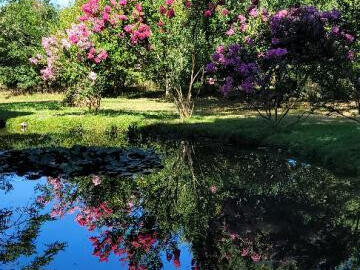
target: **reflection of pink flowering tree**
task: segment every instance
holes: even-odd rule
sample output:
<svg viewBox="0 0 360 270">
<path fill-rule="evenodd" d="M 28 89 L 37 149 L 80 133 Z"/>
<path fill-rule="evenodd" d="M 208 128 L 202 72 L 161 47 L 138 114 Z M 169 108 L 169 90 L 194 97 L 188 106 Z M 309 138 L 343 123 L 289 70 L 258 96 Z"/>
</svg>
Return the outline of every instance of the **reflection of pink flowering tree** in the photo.
<svg viewBox="0 0 360 270">
<path fill-rule="evenodd" d="M 109 193 L 111 199 L 116 198 L 127 197 L 125 193 L 118 196 L 112 192 L 108 192 L 107 179 L 102 177 L 93 175 L 85 178 L 81 178 L 79 183 L 65 180 L 61 178 L 48 178 L 48 183 L 47 188 L 43 188 L 43 194 L 37 198 L 37 202 L 42 206 L 52 201 L 52 209 L 49 215 L 53 218 L 61 218 L 65 215 L 71 214 L 75 216 L 75 222 L 95 234 L 89 239 L 93 247 L 93 255 L 99 258 L 100 262 L 104 262 L 108 261 L 110 254 L 119 257 L 120 261 L 128 264 L 130 269 L 149 269 L 152 267 L 161 268 L 162 264 L 160 255 L 162 251 L 166 250 L 168 260 L 173 262 L 174 266 L 180 267 L 180 252 L 176 247 L 175 239 L 168 233 L 161 232 L 154 223 L 153 217 L 148 215 L 142 208 L 142 202 L 133 195 L 126 198 L 124 202 L 117 201 L 117 203 L 101 202 L 98 193 L 102 193 L 101 198 L 105 198 L 104 193 Z M 123 193 L 124 189 L 119 189 Z M 129 187 L 126 183 L 123 185 Z"/>
</svg>

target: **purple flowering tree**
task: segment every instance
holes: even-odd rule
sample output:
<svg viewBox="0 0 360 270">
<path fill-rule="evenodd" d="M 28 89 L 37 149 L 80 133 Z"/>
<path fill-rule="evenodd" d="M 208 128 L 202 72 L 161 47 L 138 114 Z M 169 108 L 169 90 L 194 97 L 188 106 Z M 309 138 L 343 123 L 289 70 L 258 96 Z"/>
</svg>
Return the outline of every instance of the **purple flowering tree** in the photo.
<svg viewBox="0 0 360 270">
<path fill-rule="evenodd" d="M 340 13 L 336 10 L 322 12 L 313 7 L 299 7 L 279 11 L 273 14 L 266 14 L 252 11 L 242 20 L 251 25 L 251 21 L 257 20 L 256 29 L 251 26 L 251 43 L 240 37 L 238 43 L 226 47 L 220 46 L 213 55 L 211 61 L 207 67 L 207 72 L 210 77 L 209 84 L 217 84 L 223 94 L 227 95 L 231 92 L 239 93 L 246 98 L 252 108 L 257 110 L 260 116 L 272 122 L 275 127 L 282 122 L 292 109 L 295 109 L 306 91 L 306 85 L 310 80 L 317 81 L 326 80 L 326 76 L 318 76 L 320 70 L 332 71 L 328 66 L 345 66 L 341 63 L 347 63 L 352 60 L 352 52 L 349 45 L 354 41 L 354 37 L 339 26 Z M 245 30 L 243 36 L 249 37 Z"/>
</svg>

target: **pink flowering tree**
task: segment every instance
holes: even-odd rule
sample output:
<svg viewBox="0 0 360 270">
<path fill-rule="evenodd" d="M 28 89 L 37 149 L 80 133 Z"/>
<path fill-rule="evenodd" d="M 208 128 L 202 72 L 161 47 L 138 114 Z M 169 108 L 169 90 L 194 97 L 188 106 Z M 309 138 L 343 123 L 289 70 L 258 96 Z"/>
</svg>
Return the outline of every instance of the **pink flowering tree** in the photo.
<svg viewBox="0 0 360 270">
<path fill-rule="evenodd" d="M 41 66 L 40 72 L 44 80 L 49 84 L 59 83 L 68 87 L 67 98 L 71 103 L 85 103 L 90 108 L 98 110 L 103 92 L 116 91 L 123 88 L 129 74 L 137 68 L 140 63 L 138 59 L 146 52 L 151 31 L 145 21 L 142 3 L 133 1 L 107 1 L 91 0 L 80 6 L 80 14 L 70 28 L 58 32 L 54 35 L 43 40 L 44 55 L 36 55 L 30 61 L 34 64 Z"/>
</svg>

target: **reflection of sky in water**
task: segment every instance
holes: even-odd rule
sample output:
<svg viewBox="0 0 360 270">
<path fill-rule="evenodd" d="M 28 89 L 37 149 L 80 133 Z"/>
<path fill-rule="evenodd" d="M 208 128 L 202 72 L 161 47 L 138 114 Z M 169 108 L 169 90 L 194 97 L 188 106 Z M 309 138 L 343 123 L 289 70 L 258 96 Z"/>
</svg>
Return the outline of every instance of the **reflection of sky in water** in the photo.
<svg viewBox="0 0 360 270">
<path fill-rule="evenodd" d="M 119 262 L 119 258 L 112 254 L 109 258 L 109 262 L 100 262 L 98 257 L 92 256 L 93 248 L 88 238 L 97 234 L 94 232 L 90 232 L 85 228 L 80 226 L 74 221 L 76 213 L 72 214 L 67 214 L 61 219 L 54 221 L 46 222 L 41 228 L 41 232 L 36 240 L 37 252 L 41 255 L 47 244 L 55 242 L 66 242 L 67 245 L 65 251 L 61 251 L 56 255 L 54 260 L 44 269 L 58 270 L 69 269 L 95 269 L 100 270 L 104 269 L 108 270 L 117 269 L 127 269 L 127 263 Z M 0 208 L 9 208 L 14 209 L 18 207 L 24 207 L 29 206 L 35 201 L 37 194 L 35 190 L 37 185 L 46 183 L 46 178 L 42 178 L 38 181 L 28 180 L 26 178 L 14 176 L 6 176 L 14 188 L 6 194 L 2 189 L 0 193 L 1 198 L 0 203 Z M 180 259 L 181 263 L 181 269 L 191 269 L 191 261 L 192 257 L 188 244 L 180 244 L 179 247 L 181 251 Z M 165 252 L 162 252 L 161 257 L 165 269 L 175 269 L 172 263 L 167 261 Z M 23 256 L 16 262 L 22 266 L 30 262 L 33 257 L 29 258 Z M 20 269 L 20 266 L 14 266 L 14 262 L 6 266 L 1 266 L 0 270 Z M 44 208 L 43 213 L 49 213 L 52 207 L 51 203 Z"/>
</svg>

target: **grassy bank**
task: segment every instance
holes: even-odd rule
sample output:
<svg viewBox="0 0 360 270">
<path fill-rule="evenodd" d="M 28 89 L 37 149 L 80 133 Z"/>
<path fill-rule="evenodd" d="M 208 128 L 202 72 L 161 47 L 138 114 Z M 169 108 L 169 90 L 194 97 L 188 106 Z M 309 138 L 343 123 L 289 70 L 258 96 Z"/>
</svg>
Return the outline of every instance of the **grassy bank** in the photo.
<svg viewBox="0 0 360 270">
<path fill-rule="evenodd" d="M 61 105 L 61 95 L 54 94 L 8 97 L 6 93 L 0 93 L 0 119 L 6 120 L 6 131 L 0 131 L 0 148 L 19 148 L 45 144 L 54 144 L 71 145 L 75 143 L 82 143 L 100 145 L 112 143 L 118 145 L 123 142 L 129 126 L 135 126 L 144 133 L 166 137 L 197 139 L 212 139 L 244 145 L 280 147 L 304 159 L 330 168 L 336 172 L 356 175 L 360 175 L 360 125 L 338 118 L 328 118 L 317 114 L 291 128 L 286 128 L 274 130 L 252 112 L 243 109 L 240 104 L 230 104 L 212 99 L 199 100 L 194 117 L 184 123 L 180 123 L 176 114 L 176 110 L 172 103 L 150 98 L 126 98 L 104 99 L 101 111 L 96 115 L 90 113 L 84 108 L 69 108 Z M 21 132 L 21 122 L 26 122 L 28 127 L 26 132 Z"/>
</svg>

